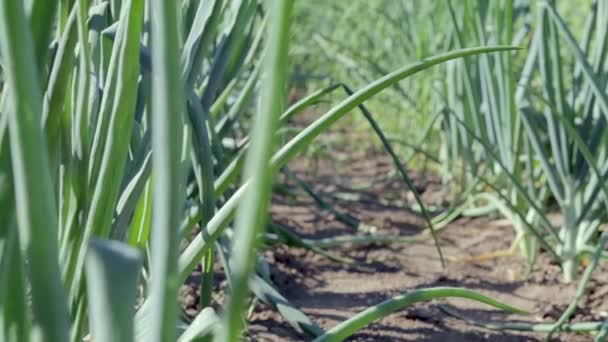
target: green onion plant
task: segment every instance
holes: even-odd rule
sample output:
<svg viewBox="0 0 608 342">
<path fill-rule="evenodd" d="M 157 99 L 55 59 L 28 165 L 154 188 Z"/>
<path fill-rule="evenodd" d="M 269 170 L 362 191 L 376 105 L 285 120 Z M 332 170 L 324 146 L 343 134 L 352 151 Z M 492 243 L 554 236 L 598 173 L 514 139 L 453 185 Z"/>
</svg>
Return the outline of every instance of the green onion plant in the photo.
<svg viewBox="0 0 608 342">
<path fill-rule="evenodd" d="M 264 275 L 256 252 L 268 226 L 267 209 L 275 175 L 329 127 L 374 96 L 427 69 L 450 60 L 489 53 L 500 54 L 516 49 L 508 45 L 489 45 L 455 50 L 431 56 L 422 51 L 417 60 L 371 80 L 320 116 L 290 139 L 283 133 L 290 120 L 332 90 L 323 89 L 285 109 L 288 80 L 289 39 L 293 1 L 224 0 L 184 1 L 142 0 L 36 0 L 26 1 L 0 0 L 0 221 L 0 339 L 8 341 L 145 341 L 240 340 L 245 329 L 244 314 L 251 295 L 277 309 L 296 330 L 323 340 L 349 335 L 382 316 L 419 301 L 450 296 L 465 297 L 511 311 L 516 310 L 469 291 L 460 289 L 423 289 L 389 303 L 369 310 L 327 333 L 279 293 Z M 198 264 L 202 266 L 200 311 L 192 320 L 178 310 L 178 291 Z M 219 315 L 212 306 L 213 274 L 217 262 L 221 264 L 229 282 L 227 308 Z M 369 113 L 365 115 L 397 163 L 401 163 Z M 399 170 L 407 180 L 404 167 Z"/>
</svg>

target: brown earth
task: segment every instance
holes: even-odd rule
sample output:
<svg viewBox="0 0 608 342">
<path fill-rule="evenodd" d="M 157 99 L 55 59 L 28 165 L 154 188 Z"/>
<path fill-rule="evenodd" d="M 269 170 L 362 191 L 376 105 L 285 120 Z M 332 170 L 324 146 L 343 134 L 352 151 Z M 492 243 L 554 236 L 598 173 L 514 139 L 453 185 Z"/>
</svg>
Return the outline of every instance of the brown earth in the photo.
<svg viewBox="0 0 608 342">
<path fill-rule="evenodd" d="M 397 176 L 386 177 L 393 169 L 390 159 L 370 153 L 337 164 L 324 160 L 315 165 L 301 160 L 291 165 L 296 174 L 313 184 L 316 192 L 357 194 L 359 198 L 352 200 L 324 198 L 340 210 L 377 229 L 377 233 L 421 238 L 420 242 L 385 245 L 373 244 L 332 248 L 331 252 L 353 259 L 354 264 L 341 264 L 304 249 L 282 246 L 265 252 L 276 288 L 297 307 L 301 309 L 323 328 L 328 329 L 364 309 L 396 295 L 417 289 L 438 286 L 456 286 L 468 288 L 530 312 L 529 316 L 508 315 L 487 306 L 466 300 L 452 299 L 420 304 L 392 314 L 353 336 L 350 341 L 536 341 L 544 337 L 543 333 L 493 331 L 476 327 L 447 315 L 439 309 L 438 303 L 448 304 L 454 309 L 476 319 L 499 321 L 553 322 L 565 308 L 573 296 L 577 284 L 563 285 L 559 267 L 551 262 L 550 257 L 542 253 L 533 271 L 527 274 L 524 259 L 517 255 L 474 261 L 471 257 L 509 248 L 515 232 L 502 220 L 487 218 L 461 218 L 444 228 L 440 235 L 440 242 L 447 259 L 446 267 L 442 268 L 433 242 L 422 229 L 424 222 L 419 215 L 404 208 L 413 202 L 412 195 Z M 272 218 L 302 237 L 314 239 L 356 233 L 352 228 L 336 220 L 335 216 L 321 209 L 306 194 L 288 195 L 274 195 L 272 210 Z M 247 339 L 257 341 L 304 341 L 310 338 L 295 331 L 275 311 L 260 303 L 251 317 Z M 608 267 L 601 265 L 594 275 L 590 288 L 573 321 L 604 320 L 608 309 Z M 412 176 L 425 201 L 434 204 L 445 203 L 438 178 L 419 173 Z M 556 341 L 590 341 L 590 335 L 561 333 Z M 353 190 L 358 184 L 367 183 L 375 179 L 379 181 L 363 190 Z"/>
<path fill-rule="evenodd" d="M 460 218 L 443 229 L 440 234 L 440 242 L 447 260 L 446 268 L 442 268 L 437 252 L 420 215 L 406 208 L 414 203 L 413 195 L 396 174 L 390 158 L 370 150 L 359 153 L 340 153 L 334 162 L 325 158 L 303 158 L 290 165 L 295 174 L 313 185 L 314 190 L 341 212 L 346 213 L 381 234 L 412 238 L 419 241 L 406 243 L 354 245 L 328 249 L 332 253 L 352 259 L 352 264 L 337 263 L 305 249 L 283 246 L 268 249 L 264 253 L 270 267 L 271 277 L 277 290 L 324 329 L 328 329 L 368 307 L 400 294 L 417 289 L 439 286 L 455 286 L 470 289 L 529 312 L 529 316 L 509 315 L 479 303 L 458 299 L 451 299 L 419 304 L 392 314 L 374 323 L 348 340 L 357 341 L 541 341 L 545 333 L 494 331 L 473 326 L 446 314 L 438 307 L 441 302 L 461 313 L 478 320 L 543 323 L 555 322 L 575 293 L 576 284 L 563 285 L 559 267 L 552 262 L 548 255 L 541 253 L 533 271 L 527 273 L 525 260 L 518 255 L 476 260 L 471 257 L 508 249 L 515 233 L 506 221 L 496 218 Z M 301 237 L 313 239 L 355 234 L 356 230 L 336 219 L 335 215 L 318 207 L 311 198 L 283 176 L 273 198 L 272 218 Z M 311 339 L 294 330 L 280 315 L 264 304 L 258 304 L 250 317 L 246 339 L 252 341 L 305 341 Z M 595 321 L 607 319 L 608 306 L 608 265 L 601 263 L 572 321 Z M 419 172 L 411 174 L 415 186 L 430 207 L 445 206 L 448 202 L 440 181 L 436 176 Z M 196 316 L 200 275 L 199 268 L 182 289 L 181 301 L 187 316 Z M 218 310 L 224 301 L 225 277 L 218 267 L 215 277 L 214 301 Z M 592 341 L 592 335 L 560 333 L 556 341 Z"/>
</svg>

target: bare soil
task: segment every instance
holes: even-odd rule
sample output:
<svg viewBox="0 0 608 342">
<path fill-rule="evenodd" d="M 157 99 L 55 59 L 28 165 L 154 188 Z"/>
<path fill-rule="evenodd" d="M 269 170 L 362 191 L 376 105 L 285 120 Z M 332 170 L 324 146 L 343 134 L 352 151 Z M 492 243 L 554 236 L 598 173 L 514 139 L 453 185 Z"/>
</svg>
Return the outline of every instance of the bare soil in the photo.
<svg viewBox="0 0 608 342">
<path fill-rule="evenodd" d="M 509 249 L 514 233 L 510 225 L 497 218 L 460 218 L 441 231 L 440 241 L 448 263 L 443 269 L 432 240 L 423 229 L 424 221 L 419 215 L 404 208 L 414 203 L 412 194 L 397 176 L 390 177 L 362 190 L 352 190 L 359 185 L 389 175 L 393 169 L 390 159 L 375 153 L 366 153 L 338 163 L 322 160 L 315 162 L 301 160 L 290 165 L 296 174 L 312 183 L 316 192 L 359 194 L 359 199 L 349 200 L 325 198 L 340 210 L 377 229 L 377 233 L 420 238 L 420 242 L 385 245 L 373 244 L 332 248 L 331 252 L 356 260 L 351 264 L 341 264 L 304 249 L 282 246 L 265 252 L 276 288 L 287 298 L 322 327 L 328 329 L 356 313 L 391 297 L 417 289 L 438 286 L 458 286 L 474 290 L 531 313 L 527 316 L 508 315 L 482 304 L 459 299 L 419 304 L 378 321 L 348 340 L 354 341 L 539 341 L 545 336 L 541 333 L 493 331 L 476 327 L 449 316 L 439 309 L 438 303 L 447 304 L 460 312 L 476 319 L 500 321 L 554 322 L 574 295 L 576 284 L 563 285 L 559 267 L 551 262 L 550 257 L 542 253 L 532 273 L 526 272 L 526 264 L 522 257 L 515 255 L 477 260 L 474 256 Z M 273 197 L 272 218 L 302 237 L 318 238 L 357 233 L 352 228 L 340 222 L 330 213 L 319 208 L 312 199 L 304 194 L 293 196 L 282 193 Z M 308 337 L 295 331 L 275 311 L 260 303 L 250 319 L 248 339 L 256 341 L 306 341 Z M 590 288 L 575 316 L 574 321 L 604 320 L 608 308 L 608 267 L 601 265 L 594 275 Z M 424 199 L 431 204 L 446 203 L 438 178 L 428 174 L 416 173 L 411 176 Z M 591 335 L 561 333 L 556 341 L 591 341 Z"/>
</svg>

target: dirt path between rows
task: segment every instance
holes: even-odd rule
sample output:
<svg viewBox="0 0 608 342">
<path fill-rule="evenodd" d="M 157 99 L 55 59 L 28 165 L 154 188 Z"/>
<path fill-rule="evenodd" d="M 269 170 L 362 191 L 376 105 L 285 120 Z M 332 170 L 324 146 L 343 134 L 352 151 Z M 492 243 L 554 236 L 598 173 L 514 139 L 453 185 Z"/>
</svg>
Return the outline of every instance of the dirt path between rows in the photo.
<svg viewBox="0 0 608 342">
<path fill-rule="evenodd" d="M 413 203 L 412 196 L 397 176 L 372 186 L 357 192 L 359 199 L 351 200 L 325 198 L 339 209 L 366 224 L 376 227 L 378 233 L 423 238 L 422 242 L 385 245 L 373 244 L 332 248 L 331 252 L 353 259 L 354 264 L 341 264 L 306 250 L 282 246 L 265 252 L 276 288 L 297 307 L 301 309 L 323 328 L 327 329 L 372 305 L 394 296 L 416 289 L 437 286 L 459 286 L 474 290 L 532 313 L 527 317 L 508 315 L 483 305 L 464 300 L 442 300 L 462 313 L 477 319 L 501 321 L 508 320 L 522 320 L 534 322 L 552 322 L 558 317 L 574 294 L 576 284 L 562 285 L 560 270 L 546 255 L 541 254 L 535 270 L 527 277 L 524 260 L 519 255 L 476 261 L 459 259 L 508 248 L 513 238 L 513 230 L 503 221 L 487 218 L 461 218 L 444 229 L 439 238 L 448 260 L 443 269 L 432 241 L 420 228 L 425 226 L 422 218 L 397 204 Z M 540 341 L 545 334 L 521 332 L 500 332 L 475 327 L 448 316 L 439 309 L 438 302 L 421 304 L 393 314 L 373 324 L 350 339 L 357 341 Z M 348 164 L 347 168 L 337 169 L 328 162 L 322 162 L 316 166 L 302 160 L 291 165 L 297 175 L 313 183 L 315 190 L 321 193 L 355 193 L 351 188 L 390 173 L 392 169 L 390 159 L 380 156 L 370 156 Z M 352 228 L 336 220 L 335 216 L 318 208 L 310 197 L 303 194 L 298 196 L 274 195 L 272 209 L 272 218 L 302 237 L 319 238 L 355 233 Z M 252 316 L 248 333 L 249 339 L 256 341 L 301 341 L 309 338 L 296 332 L 277 313 L 260 303 Z M 604 263 L 595 274 L 590 289 L 573 321 L 605 319 L 608 308 L 608 268 Z M 438 179 L 424 174 L 414 174 L 413 179 L 427 202 L 439 202 L 442 196 Z M 558 341 L 590 341 L 590 335 L 560 334 Z"/>
</svg>

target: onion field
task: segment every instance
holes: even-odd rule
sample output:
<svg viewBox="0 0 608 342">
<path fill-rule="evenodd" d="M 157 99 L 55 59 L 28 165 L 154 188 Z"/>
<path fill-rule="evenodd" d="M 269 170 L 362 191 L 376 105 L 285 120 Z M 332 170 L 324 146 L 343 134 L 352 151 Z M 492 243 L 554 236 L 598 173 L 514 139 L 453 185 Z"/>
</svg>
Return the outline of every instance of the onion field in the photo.
<svg viewBox="0 0 608 342">
<path fill-rule="evenodd" d="M 285 0 L 0 0 L 0 341 L 154 341 L 608 341 L 608 0 L 455 0 L 435 1 L 401 0 L 349 1 Z"/>
</svg>

